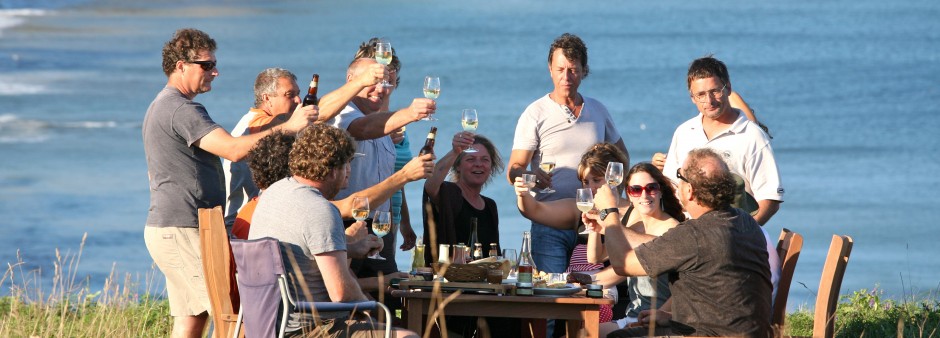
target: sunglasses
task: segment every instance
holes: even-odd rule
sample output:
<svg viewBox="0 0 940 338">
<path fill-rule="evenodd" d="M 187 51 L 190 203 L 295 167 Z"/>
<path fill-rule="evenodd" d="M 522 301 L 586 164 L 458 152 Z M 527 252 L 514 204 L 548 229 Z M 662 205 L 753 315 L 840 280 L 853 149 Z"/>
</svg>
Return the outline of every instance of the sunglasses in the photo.
<svg viewBox="0 0 940 338">
<path fill-rule="evenodd" d="M 687 178 L 682 175 L 680 171 L 681 168 L 678 168 L 676 172 L 677 178 L 688 183 L 690 183 Z"/>
<path fill-rule="evenodd" d="M 659 183 L 650 183 L 645 186 L 634 185 L 625 187 L 629 196 L 636 197 L 640 197 L 645 189 L 648 195 L 652 195 L 657 194 L 661 192 L 661 187 Z"/>
<path fill-rule="evenodd" d="M 201 65 L 199 66 L 205 71 L 210 71 L 215 68 L 216 68 L 217 64 L 217 61 L 189 61 L 189 63 Z"/>
</svg>

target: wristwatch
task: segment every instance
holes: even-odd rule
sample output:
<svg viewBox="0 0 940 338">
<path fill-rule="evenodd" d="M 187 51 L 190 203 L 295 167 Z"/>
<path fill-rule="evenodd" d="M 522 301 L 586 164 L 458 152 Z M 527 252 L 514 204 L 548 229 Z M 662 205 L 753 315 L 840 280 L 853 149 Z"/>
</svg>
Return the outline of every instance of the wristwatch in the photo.
<svg viewBox="0 0 940 338">
<path fill-rule="evenodd" d="M 608 209 L 604 209 L 599 212 L 599 218 L 602 222 L 603 221 L 607 218 L 608 215 L 612 213 L 619 212 L 619 208 L 606 208 Z"/>
</svg>

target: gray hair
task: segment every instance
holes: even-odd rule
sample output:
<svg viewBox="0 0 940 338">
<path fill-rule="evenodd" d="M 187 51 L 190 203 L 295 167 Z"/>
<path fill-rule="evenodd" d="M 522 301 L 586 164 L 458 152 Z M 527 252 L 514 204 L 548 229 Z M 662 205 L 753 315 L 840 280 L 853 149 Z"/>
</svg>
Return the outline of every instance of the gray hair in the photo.
<svg viewBox="0 0 940 338">
<path fill-rule="evenodd" d="M 274 67 L 271 68 L 268 68 L 259 73 L 256 79 L 254 86 L 255 103 L 254 104 L 255 108 L 260 107 L 263 102 L 263 95 L 266 94 L 270 95 L 276 93 L 278 81 L 281 78 L 289 78 L 295 82 L 298 78 L 291 72 L 285 69 Z"/>
</svg>

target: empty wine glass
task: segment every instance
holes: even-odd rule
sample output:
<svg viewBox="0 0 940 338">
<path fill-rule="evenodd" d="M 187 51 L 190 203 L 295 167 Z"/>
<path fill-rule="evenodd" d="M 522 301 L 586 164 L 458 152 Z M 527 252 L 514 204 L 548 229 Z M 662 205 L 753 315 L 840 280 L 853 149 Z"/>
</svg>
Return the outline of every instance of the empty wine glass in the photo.
<svg viewBox="0 0 940 338">
<path fill-rule="evenodd" d="M 556 165 L 555 161 L 550 158 L 546 157 L 545 158 L 544 154 L 539 165 L 540 169 L 550 175 L 554 169 Z M 556 191 L 550 186 L 540 191 L 543 193 L 553 193 Z"/>
<path fill-rule="evenodd" d="M 607 184 L 611 185 L 615 187 L 620 186 L 623 180 L 623 163 L 617 162 L 609 162 L 606 170 L 605 177 Z"/>
<path fill-rule="evenodd" d="M 435 100 L 439 97 L 440 91 L 440 78 L 436 76 L 426 76 L 424 82 L 423 91 L 424 97 L 430 99 Z M 438 120 L 431 116 L 421 119 L 427 121 Z"/>
<path fill-rule="evenodd" d="M 594 206 L 593 194 L 590 188 L 582 188 L 577 190 L 576 195 L 576 205 L 578 209 L 582 212 L 589 212 Z M 587 226 L 580 234 L 588 234 L 592 232 Z"/>
<path fill-rule="evenodd" d="M 508 260 L 510 265 L 510 273 L 507 278 L 513 279 L 517 278 L 517 273 L 518 255 L 515 249 L 503 249 L 502 253 L 504 258 Z"/>
<path fill-rule="evenodd" d="M 393 53 L 392 48 L 390 43 L 386 41 L 382 41 L 377 43 L 375 49 L 375 59 L 377 63 L 387 66 L 392 62 L 393 58 Z M 383 79 L 380 85 L 387 87 L 393 87 L 393 85 L 388 82 L 387 79 Z"/>
<path fill-rule="evenodd" d="M 462 112 L 462 126 L 464 131 L 471 132 L 475 132 L 478 126 L 478 117 L 476 109 L 464 109 Z M 474 153 L 479 152 L 471 146 L 472 145 L 463 151 L 466 153 Z"/>
<path fill-rule="evenodd" d="M 372 228 L 373 232 L 377 237 L 381 238 L 388 234 L 392 230 L 391 219 L 391 213 L 388 211 L 376 211 L 374 215 L 371 228 Z M 387 260 L 377 253 L 367 258 L 379 260 Z"/>
</svg>

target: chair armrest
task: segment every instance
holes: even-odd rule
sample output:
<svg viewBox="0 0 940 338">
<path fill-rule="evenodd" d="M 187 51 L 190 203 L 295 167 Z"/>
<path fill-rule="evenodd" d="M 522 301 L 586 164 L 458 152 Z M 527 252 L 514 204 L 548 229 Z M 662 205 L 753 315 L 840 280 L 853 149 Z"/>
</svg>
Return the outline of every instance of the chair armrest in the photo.
<svg viewBox="0 0 940 338">
<path fill-rule="evenodd" d="M 319 312 L 327 312 L 358 311 L 373 310 L 377 309 L 377 301 L 362 301 L 360 302 L 352 302 L 348 303 L 334 302 L 298 302 L 296 305 L 297 309 L 309 311 L 313 309 Z"/>
</svg>

